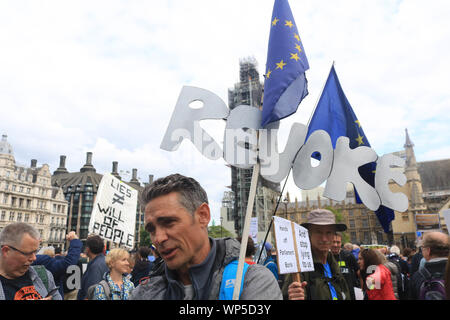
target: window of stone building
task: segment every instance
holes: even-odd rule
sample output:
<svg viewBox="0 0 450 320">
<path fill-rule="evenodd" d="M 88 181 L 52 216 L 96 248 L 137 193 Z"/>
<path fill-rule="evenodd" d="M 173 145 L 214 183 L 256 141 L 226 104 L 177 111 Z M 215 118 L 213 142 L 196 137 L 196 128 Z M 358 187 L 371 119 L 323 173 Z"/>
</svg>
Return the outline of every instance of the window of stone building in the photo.
<svg viewBox="0 0 450 320">
<path fill-rule="evenodd" d="M 369 227 L 368 220 L 369 219 L 362 219 L 362 227 L 364 228 L 368 228 Z"/>
<path fill-rule="evenodd" d="M 351 238 L 351 242 L 354 243 L 358 242 L 357 241 L 357 236 L 356 232 L 351 232 L 350 234 Z"/>
<path fill-rule="evenodd" d="M 23 198 L 19 198 L 19 207 L 22 208 L 23 208 L 24 204 L 24 199 Z"/>
<path fill-rule="evenodd" d="M 383 236 L 382 232 L 378 231 L 376 234 L 378 243 L 380 244 L 384 242 L 383 237 Z"/>
<path fill-rule="evenodd" d="M 364 239 L 364 243 L 366 244 L 370 244 L 370 237 L 369 232 L 365 231 L 363 234 Z"/>
<path fill-rule="evenodd" d="M 21 192 L 22 193 L 24 189 L 24 187 L 22 186 L 19 187 L 19 192 Z"/>
<path fill-rule="evenodd" d="M 57 205 L 55 204 L 53 204 L 53 212 L 56 213 L 57 211 Z"/>
<path fill-rule="evenodd" d="M 40 215 L 39 219 L 39 223 L 43 223 L 44 221 L 44 215 Z"/>
<path fill-rule="evenodd" d="M 1 214 L 1 220 L 4 221 L 5 221 L 6 211 L 2 211 Z"/>
<path fill-rule="evenodd" d="M 6 194 L 4 194 L 3 201 L 4 204 L 6 204 L 8 200 L 8 195 Z"/>
<path fill-rule="evenodd" d="M 11 204 L 12 207 L 15 207 L 16 205 L 16 197 L 12 197 Z"/>
<path fill-rule="evenodd" d="M 354 215 L 353 210 L 349 209 L 351 210 L 348 210 L 348 213 L 349 217 L 353 217 Z"/>
<path fill-rule="evenodd" d="M 29 216 L 29 214 L 25 214 L 24 222 L 28 223 L 29 219 L 30 214 Z"/>
<path fill-rule="evenodd" d="M 9 189 L 9 184 L 7 181 L 5 185 L 5 190 L 8 191 Z"/>
<path fill-rule="evenodd" d="M 15 213 L 11 211 L 9 217 L 9 221 L 14 221 L 15 215 Z"/>
<path fill-rule="evenodd" d="M 27 199 L 27 206 L 26 206 L 29 210 L 31 207 L 31 203 L 33 202 L 29 199 Z"/>
<path fill-rule="evenodd" d="M 22 214 L 20 211 L 17 216 L 17 221 L 20 222 L 22 221 Z"/>
<path fill-rule="evenodd" d="M 15 192 L 16 190 L 16 185 L 12 185 L 12 191 Z"/>
<path fill-rule="evenodd" d="M 355 228 L 355 220 L 351 219 L 350 218 L 349 223 L 350 228 Z"/>
</svg>

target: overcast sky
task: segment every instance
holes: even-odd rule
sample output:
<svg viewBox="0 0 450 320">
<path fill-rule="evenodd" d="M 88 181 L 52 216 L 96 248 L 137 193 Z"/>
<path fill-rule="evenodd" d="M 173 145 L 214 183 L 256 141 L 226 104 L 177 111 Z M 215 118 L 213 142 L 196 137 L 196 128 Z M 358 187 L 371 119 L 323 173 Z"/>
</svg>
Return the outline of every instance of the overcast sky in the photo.
<svg viewBox="0 0 450 320">
<path fill-rule="evenodd" d="M 211 90 L 228 103 L 227 90 L 239 81 L 239 59 L 252 56 L 258 60 L 261 79 L 265 66 L 273 0 L 217 0 L 125 1 L 111 0 L 43 1 L 4 0 L 0 2 L 0 102 L 2 119 L 0 133 L 8 135 L 17 163 L 29 166 L 30 159 L 38 159 L 38 165 L 48 163 L 52 172 L 59 166 L 59 155 L 67 155 L 66 166 L 69 171 L 77 171 L 84 165 L 87 151 L 93 152 L 93 164 L 99 173 L 111 172 L 113 161 L 119 161 L 119 170 L 130 171 L 137 167 L 140 180 L 146 182 L 150 173 L 156 178 L 177 172 L 194 177 L 204 186 L 209 195 L 214 218 L 218 224 L 220 202 L 224 192 L 231 183 L 231 173 L 222 160 L 213 161 L 202 157 L 190 142 L 184 142 L 178 151 L 170 153 L 159 148 L 183 84 Z M 406 127 L 414 144 L 417 161 L 450 158 L 450 94 L 449 89 L 450 53 L 450 3 L 446 0 L 365 1 L 357 0 L 291 0 L 290 4 L 310 65 L 306 75 L 309 82 L 309 94 L 301 104 L 297 113 L 281 123 L 279 143 L 283 149 L 292 122 L 306 124 L 317 101 L 333 61 L 342 86 L 373 148 L 379 155 L 403 149 Z M 223 139 L 224 121 L 211 120 L 201 124 L 220 143 Z M 287 186 L 292 198 L 301 193 L 290 181 Z"/>
</svg>

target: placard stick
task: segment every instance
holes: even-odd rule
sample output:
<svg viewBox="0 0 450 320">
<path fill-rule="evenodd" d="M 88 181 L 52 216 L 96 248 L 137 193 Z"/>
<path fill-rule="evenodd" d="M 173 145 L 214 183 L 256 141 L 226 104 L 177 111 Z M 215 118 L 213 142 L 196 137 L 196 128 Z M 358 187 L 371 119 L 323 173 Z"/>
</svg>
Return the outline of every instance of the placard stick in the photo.
<svg viewBox="0 0 450 320">
<path fill-rule="evenodd" d="M 253 166 L 253 171 L 248 201 L 243 232 L 242 236 L 238 266 L 235 285 L 233 293 L 233 300 L 239 300 L 240 290 L 241 284 L 246 251 L 248 240 L 250 223 L 254 204 L 254 200 L 256 195 L 256 191 L 258 176 L 259 176 L 260 166 L 259 161 Z"/>
<path fill-rule="evenodd" d="M 299 258 L 298 253 L 297 241 L 296 232 L 295 223 L 291 221 L 291 226 L 293 235 L 295 254 L 296 260 L 298 268 L 298 273 L 291 274 L 293 275 L 293 281 L 301 283 L 301 274 L 300 276 L 301 271 L 301 267 Z"/>
</svg>

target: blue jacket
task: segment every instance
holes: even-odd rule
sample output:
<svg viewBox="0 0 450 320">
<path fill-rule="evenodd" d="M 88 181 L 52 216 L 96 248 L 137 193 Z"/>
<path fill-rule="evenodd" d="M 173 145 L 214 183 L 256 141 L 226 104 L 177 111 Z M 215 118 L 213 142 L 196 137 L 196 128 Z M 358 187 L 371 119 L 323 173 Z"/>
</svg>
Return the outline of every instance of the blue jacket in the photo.
<svg viewBox="0 0 450 320">
<path fill-rule="evenodd" d="M 37 255 L 33 265 L 44 265 L 46 269 L 50 271 L 52 274 L 56 285 L 59 286 L 59 291 L 62 297 L 64 297 L 64 293 L 63 288 L 64 284 L 63 282 L 65 278 L 67 268 L 71 265 L 76 265 L 80 256 L 81 251 L 82 247 L 82 242 L 78 239 L 74 239 L 70 241 L 68 252 L 66 256 L 64 257 L 53 258 L 47 255 Z"/>
<path fill-rule="evenodd" d="M 105 255 L 102 253 L 98 254 L 93 260 L 89 262 L 86 271 L 83 275 L 81 281 L 81 287 L 78 292 L 77 299 L 80 300 L 84 300 L 86 297 L 88 288 L 92 285 L 99 283 L 103 278 L 103 277 L 109 270 L 106 264 L 105 259 Z"/>
<path fill-rule="evenodd" d="M 278 281 L 279 276 L 278 273 L 278 268 L 277 264 L 272 255 L 269 255 L 264 262 L 264 266 L 268 268 L 273 274 Z"/>
</svg>

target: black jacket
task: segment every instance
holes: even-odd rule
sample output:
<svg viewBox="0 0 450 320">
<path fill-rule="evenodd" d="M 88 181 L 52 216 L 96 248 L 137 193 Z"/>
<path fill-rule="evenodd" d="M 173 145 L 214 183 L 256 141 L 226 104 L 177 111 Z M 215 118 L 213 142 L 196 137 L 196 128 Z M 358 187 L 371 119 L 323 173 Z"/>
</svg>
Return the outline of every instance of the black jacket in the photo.
<svg viewBox="0 0 450 320">
<path fill-rule="evenodd" d="M 141 260 L 137 261 L 131 273 L 131 280 L 135 286 L 136 288 L 139 284 L 139 282 L 143 277 L 148 277 L 153 265 L 149 260 Z"/>
<path fill-rule="evenodd" d="M 357 272 L 359 268 L 358 264 L 354 256 L 351 252 L 345 250 L 341 250 L 339 254 L 333 256 L 337 262 L 341 272 L 345 279 L 347 283 L 350 293 L 352 300 L 356 300 L 353 287 L 360 287 L 359 280 L 357 276 Z"/>
</svg>

